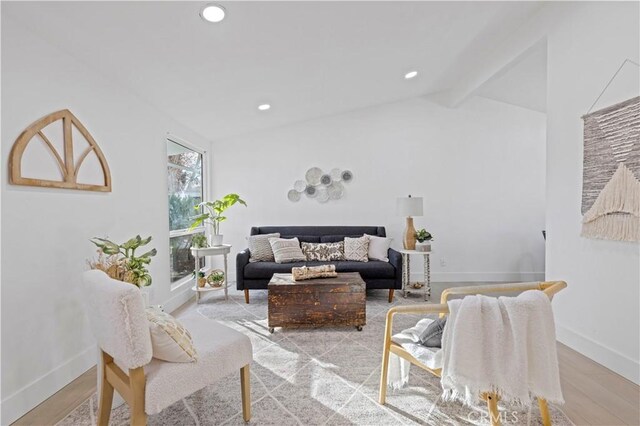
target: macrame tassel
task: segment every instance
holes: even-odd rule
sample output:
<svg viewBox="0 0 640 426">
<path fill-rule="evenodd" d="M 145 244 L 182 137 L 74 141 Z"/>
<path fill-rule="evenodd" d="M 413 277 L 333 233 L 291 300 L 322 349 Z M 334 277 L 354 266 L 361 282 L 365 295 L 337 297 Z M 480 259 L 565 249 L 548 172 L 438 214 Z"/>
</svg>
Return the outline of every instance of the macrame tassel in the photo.
<svg viewBox="0 0 640 426">
<path fill-rule="evenodd" d="M 624 163 L 620 163 L 615 173 L 598 196 L 590 210 L 584 215 L 581 235 L 586 237 L 617 240 L 622 241 L 640 241 L 640 182 Z"/>
</svg>

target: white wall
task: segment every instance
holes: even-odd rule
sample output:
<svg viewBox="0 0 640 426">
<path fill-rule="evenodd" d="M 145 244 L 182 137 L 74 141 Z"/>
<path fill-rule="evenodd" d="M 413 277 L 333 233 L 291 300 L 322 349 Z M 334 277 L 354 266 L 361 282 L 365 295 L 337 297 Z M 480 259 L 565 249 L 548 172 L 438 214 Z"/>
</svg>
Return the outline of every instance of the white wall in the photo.
<svg viewBox="0 0 640 426">
<path fill-rule="evenodd" d="M 544 243 L 541 232 L 544 227 L 545 115 L 483 98 L 475 98 L 458 109 L 443 108 L 423 98 L 416 99 L 356 111 L 222 141 L 213 141 L 214 192 L 218 195 L 234 191 L 240 193 L 249 204 L 249 208 L 235 207 L 229 211 L 229 220 L 221 226 L 226 239 L 237 249 L 246 247 L 245 239 L 252 225 L 379 225 L 387 227 L 387 233 L 395 238 L 394 247 L 400 247 L 405 218 L 395 216 L 396 196 L 424 196 L 426 215 L 415 219 L 417 229 L 424 226 L 435 235 L 432 277 L 435 281 L 530 280 L 543 278 L 544 262 Z M 335 167 L 353 170 L 355 178 L 347 187 L 344 199 L 323 204 L 304 198 L 297 203 L 288 202 L 286 194 L 296 180 L 304 178 L 305 171 L 314 165 L 328 171 Z M 417 258 L 413 265 L 417 274 L 422 269 Z M 439 265 L 442 258 L 447 266 Z"/>
<path fill-rule="evenodd" d="M 581 218 L 582 163 L 583 145 L 581 117 L 590 107 L 624 59 L 629 58 L 638 62 L 639 46 L 639 6 L 637 2 L 596 2 L 582 4 L 572 15 L 550 32 L 548 39 L 548 84 L 547 203 L 547 278 L 567 280 L 569 288 L 557 297 L 555 309 L 559 340 L 637 383 L 639 379 L 640 246 L 636 243 L 628 243 L 580 238 Z M 631 71 L 633 78 L 614 81 L 599 107 L 638 95 L 638 68 Z"/>
<path fill-rule="evenodd" d="M 4 13 L 2 19 L 2 145 L 3 170 L 2 177 L 2 355 L 2 424 L 7 424 L 38 404 L 95 363 L 94 345 L 82 307 L 80 275 L 85 268 L 85 259 L 95 254 L 88 238 L 105 234 L 117 240 L 123 240 L 138 233 L 154 237 L 153 245 L 159 250 L 150 267 L 154 279 L 152 302 L 176 305 L 192 294 L 170 293 L 169 286 L 166 150 L 165 135 L 170 132 L 206 149 L 210 146 L 207 141 L 100 76 L 99 72 L 83 65 L 45 41 L 23 30 Z M 84 123 L 101 147 L 110 165 L 113 182 L 113 193 L 104 193 L 24 187 L 8 185 L 6 167 L 11 144 L 25 127 L 44 115 L 67 107 Z"/>
</svg>

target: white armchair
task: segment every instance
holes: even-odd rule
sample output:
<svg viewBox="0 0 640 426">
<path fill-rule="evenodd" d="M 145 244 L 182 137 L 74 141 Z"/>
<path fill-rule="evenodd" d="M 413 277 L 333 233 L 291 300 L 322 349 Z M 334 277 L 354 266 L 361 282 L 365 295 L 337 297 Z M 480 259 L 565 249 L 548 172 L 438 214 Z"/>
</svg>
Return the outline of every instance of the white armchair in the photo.
<svg viewBox="0 0 640 426">
<path fill-rule="evenodd" d="M 240 370 L 243 418 L 246 422 L 251 419 L 250 402 L 250 379 L 249 366 L 252 360 L 252 348 L 249 337 L 206 318 L 188 318 L 181 321 L 191 334 L 199 356 L 198 362 L 189 363 L 171 363 L 152 358 L 151 336 L 142 297 L 139 290 L 133 285 L 111 279 L 102 271 L 92 270 L 84 273 L 83 278 L 86 295 L 87 310 L 92 329 L 101 351 L 102 367 L 98 373 L 102 378 L 97 423 L 102 426 L 108 424 L 114 389 L 120 394 L 131 409 L 131 425 L 146 425 L 146 415 L 155 414 L 177 401 L 211 384 L 235 371 Z"/>
</svg>

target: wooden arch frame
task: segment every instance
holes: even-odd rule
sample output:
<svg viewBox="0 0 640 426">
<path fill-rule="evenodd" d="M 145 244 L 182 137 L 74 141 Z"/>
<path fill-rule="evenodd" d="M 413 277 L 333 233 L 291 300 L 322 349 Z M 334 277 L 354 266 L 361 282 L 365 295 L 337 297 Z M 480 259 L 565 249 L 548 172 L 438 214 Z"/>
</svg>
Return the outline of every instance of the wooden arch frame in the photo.
<svg viewBox="0 0 640 426">
<path fill-rule="evenodd" d="M 105 192 L 111 192 L 111 178 L 109 166 L 103 153 L 94 139 L 81 122 L 80 122 L 69 110 L 65 109 L 50 114 L 40 119 L 25 129 L 17 139 L 12 148 L 9 161 L 10 183 L 18 185 L 22 185 L 83 190 Z M 63 181 L 58 181 L 23 177 L 21 166 L 24 151 L 35 135 L 40 138 L 56 160 L 62 174 Z M 104 185 L 84 184 L 77 182 L 78 172 L 84 160 L 93 151 L 96 155 L 102 168 L 104 180 Z M 62 157 L 42 131 L 47 126 L 57 121 L 62 119 L 63 125 L 64 156 Z M 89 145 L 78 158 L 78 162 L 74 163 L 72 132 L 72 125 L 84 136 Z"/>
</svg>

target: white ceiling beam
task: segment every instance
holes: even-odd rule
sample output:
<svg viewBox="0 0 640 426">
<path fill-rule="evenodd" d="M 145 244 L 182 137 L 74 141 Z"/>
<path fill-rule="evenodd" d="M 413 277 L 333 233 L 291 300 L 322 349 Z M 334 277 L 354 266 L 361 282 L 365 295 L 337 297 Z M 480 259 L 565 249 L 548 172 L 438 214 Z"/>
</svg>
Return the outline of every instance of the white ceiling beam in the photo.
<svg viewBox="0 0 640 426">
<path fill-rule="evenodd" d="M 545 39 L 550 28 L 574 9 L 574 5 L 563 2 L 545 5 L 527 22 L 501 44 L 496 47 L 491 54 L 484 57 L 468 70 L 451 89 L 428 97 L 434 101 L 451 108 L 456 108 L 467 99 L 475 94 L 480 87 L 495 75 L 505 73 L 522 59 L 540 42 Z"/>
</svg>

